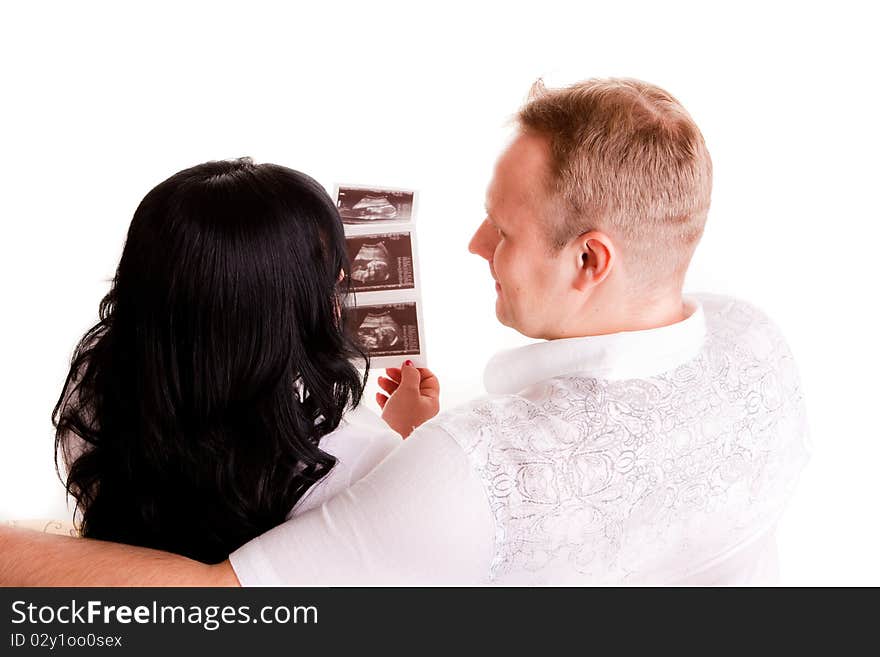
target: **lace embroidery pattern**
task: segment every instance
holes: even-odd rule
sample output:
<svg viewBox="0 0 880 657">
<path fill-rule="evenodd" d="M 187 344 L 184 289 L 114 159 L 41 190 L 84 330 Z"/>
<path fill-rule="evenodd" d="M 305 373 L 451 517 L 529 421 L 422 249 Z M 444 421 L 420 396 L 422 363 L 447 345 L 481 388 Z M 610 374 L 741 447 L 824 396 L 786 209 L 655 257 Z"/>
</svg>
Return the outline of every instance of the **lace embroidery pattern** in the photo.
<svg viewBox="0 0 880 657">
<path fill-rule="evenodd" d="M 700 355 L 674 370 L 646 379 L 611 381 L 571 376 L 547 380 L 515 395 L 485 397 L 436 420 L 463 448 L 481 475 L 496 525 L 495 552 L 487 580 L 497 583 L 568 583 L 659 582 L 670 561 L 697 565 L 711 559 L 776 521 L 806 459 L 806 426 L 802 396 L 791 354 L 781 335 L 761 312 L 744 303 L 719 298 L 703 301 L 708 336 Z"/>
</svg>

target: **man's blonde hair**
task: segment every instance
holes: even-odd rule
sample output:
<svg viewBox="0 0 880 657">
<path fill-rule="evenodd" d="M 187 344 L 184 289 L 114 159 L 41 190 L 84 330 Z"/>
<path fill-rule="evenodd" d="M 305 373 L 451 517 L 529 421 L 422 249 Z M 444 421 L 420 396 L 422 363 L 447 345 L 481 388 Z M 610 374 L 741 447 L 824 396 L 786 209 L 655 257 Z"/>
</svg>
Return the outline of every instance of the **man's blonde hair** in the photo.
<svg viewBox="0 0 880 657">
<path fill-rule="evenodd" d="M 702 135 L 692 118 L 672 95 L 653 85 L 633 79 L 593 79 L 560 89 L 548 90 L 540 81 L 533 86 L 529 99 L 517 116 L 522 130 L 548 138 L 550 149 L 550 193 L 562 203 L 560 215 L 549 228 L 549 240 L 554 249 L 561 249 L 575 237 L 590 230 L 602 230 L 622 240 L 633 265 L 630 270 L 649 281 L 668 274 L 682 278 L 702 233 L 710 203 L 713 168 Z"/>
</svg>

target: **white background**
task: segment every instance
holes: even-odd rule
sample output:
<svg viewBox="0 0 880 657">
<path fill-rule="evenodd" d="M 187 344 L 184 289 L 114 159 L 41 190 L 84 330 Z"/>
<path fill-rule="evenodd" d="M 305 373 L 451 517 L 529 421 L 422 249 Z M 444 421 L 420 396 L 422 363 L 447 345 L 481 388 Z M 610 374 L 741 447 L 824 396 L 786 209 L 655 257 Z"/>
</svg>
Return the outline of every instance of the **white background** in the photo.
<svg viewBox="0 0 880 657">
<path fill-rule="evenodd" d="M 783 581 L 793 584 L 880 584 L 878 401 L 877 296 L 877 47 L 868 3 L 652 3 L 467 2 L 438 5 L 367 3 L 227 3 L 79 2 L 4 3 L 0 12 L 0 298 L 2 302 L 0 381 L 0 518 L 67 517 L 62 489 L 53 471 L 51 415 L 75 341 L 96 319 L 98 302 L 108 287 L 134 207 L 151 187 L 177 170 L 206 160 L 247 155 L 304 170 L 329 187 L 338 180 L 421 189 L 419 230 L 430 363 L 441 378 L 447 407 L 479 393 L 483 364 L 492 350 L 524 342 L 494 321 L 494 290 L 485 263 L 465 252 L 468 238 L 482 218 L 483 196 L 495 159 L 510 133 L 506 124 L 538 76 L 555 85 L 595 76 L 633 76 L 659 84 L 678 96 L 701 126 L 715 163 L 715 191 L 706 234 L 690 272 L 688 288 L 733 294 L 756 302 L 780 323 L 800 363 L 813 430 L 814 456 L 781 529 Z"/>
</svg>

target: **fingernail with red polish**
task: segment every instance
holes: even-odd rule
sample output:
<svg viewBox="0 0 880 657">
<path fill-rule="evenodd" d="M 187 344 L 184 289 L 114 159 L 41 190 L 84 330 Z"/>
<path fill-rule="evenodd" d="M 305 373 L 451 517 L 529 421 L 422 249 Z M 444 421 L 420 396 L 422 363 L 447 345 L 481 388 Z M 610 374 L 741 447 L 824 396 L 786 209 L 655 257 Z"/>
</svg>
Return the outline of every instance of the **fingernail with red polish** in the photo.
<svg viewBox="0 0 880 657">
<path fill-rule="evenodd" d="M 404 364 L 407 366 L 412 366 L 413 364 L 414 363 L 410 360 L 406 360 Z"/>
</svg>

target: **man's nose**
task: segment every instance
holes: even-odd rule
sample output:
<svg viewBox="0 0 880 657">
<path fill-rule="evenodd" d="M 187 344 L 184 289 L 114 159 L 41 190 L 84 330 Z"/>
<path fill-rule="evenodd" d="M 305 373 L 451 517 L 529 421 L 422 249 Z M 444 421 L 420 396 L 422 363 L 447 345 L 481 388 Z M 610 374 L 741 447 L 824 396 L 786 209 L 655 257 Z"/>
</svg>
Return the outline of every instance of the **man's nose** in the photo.
<svg viewBox="0 0 880 657">
<path fill-rule="evenodd" d="M 489 261 L 494 250 L 491 244 L 491 238 L 492 232 L 487 220 L 484 220 L 478 228 L 471 239 L 468 248 L 469 252 L 477 255 Z"/>
</svg>

